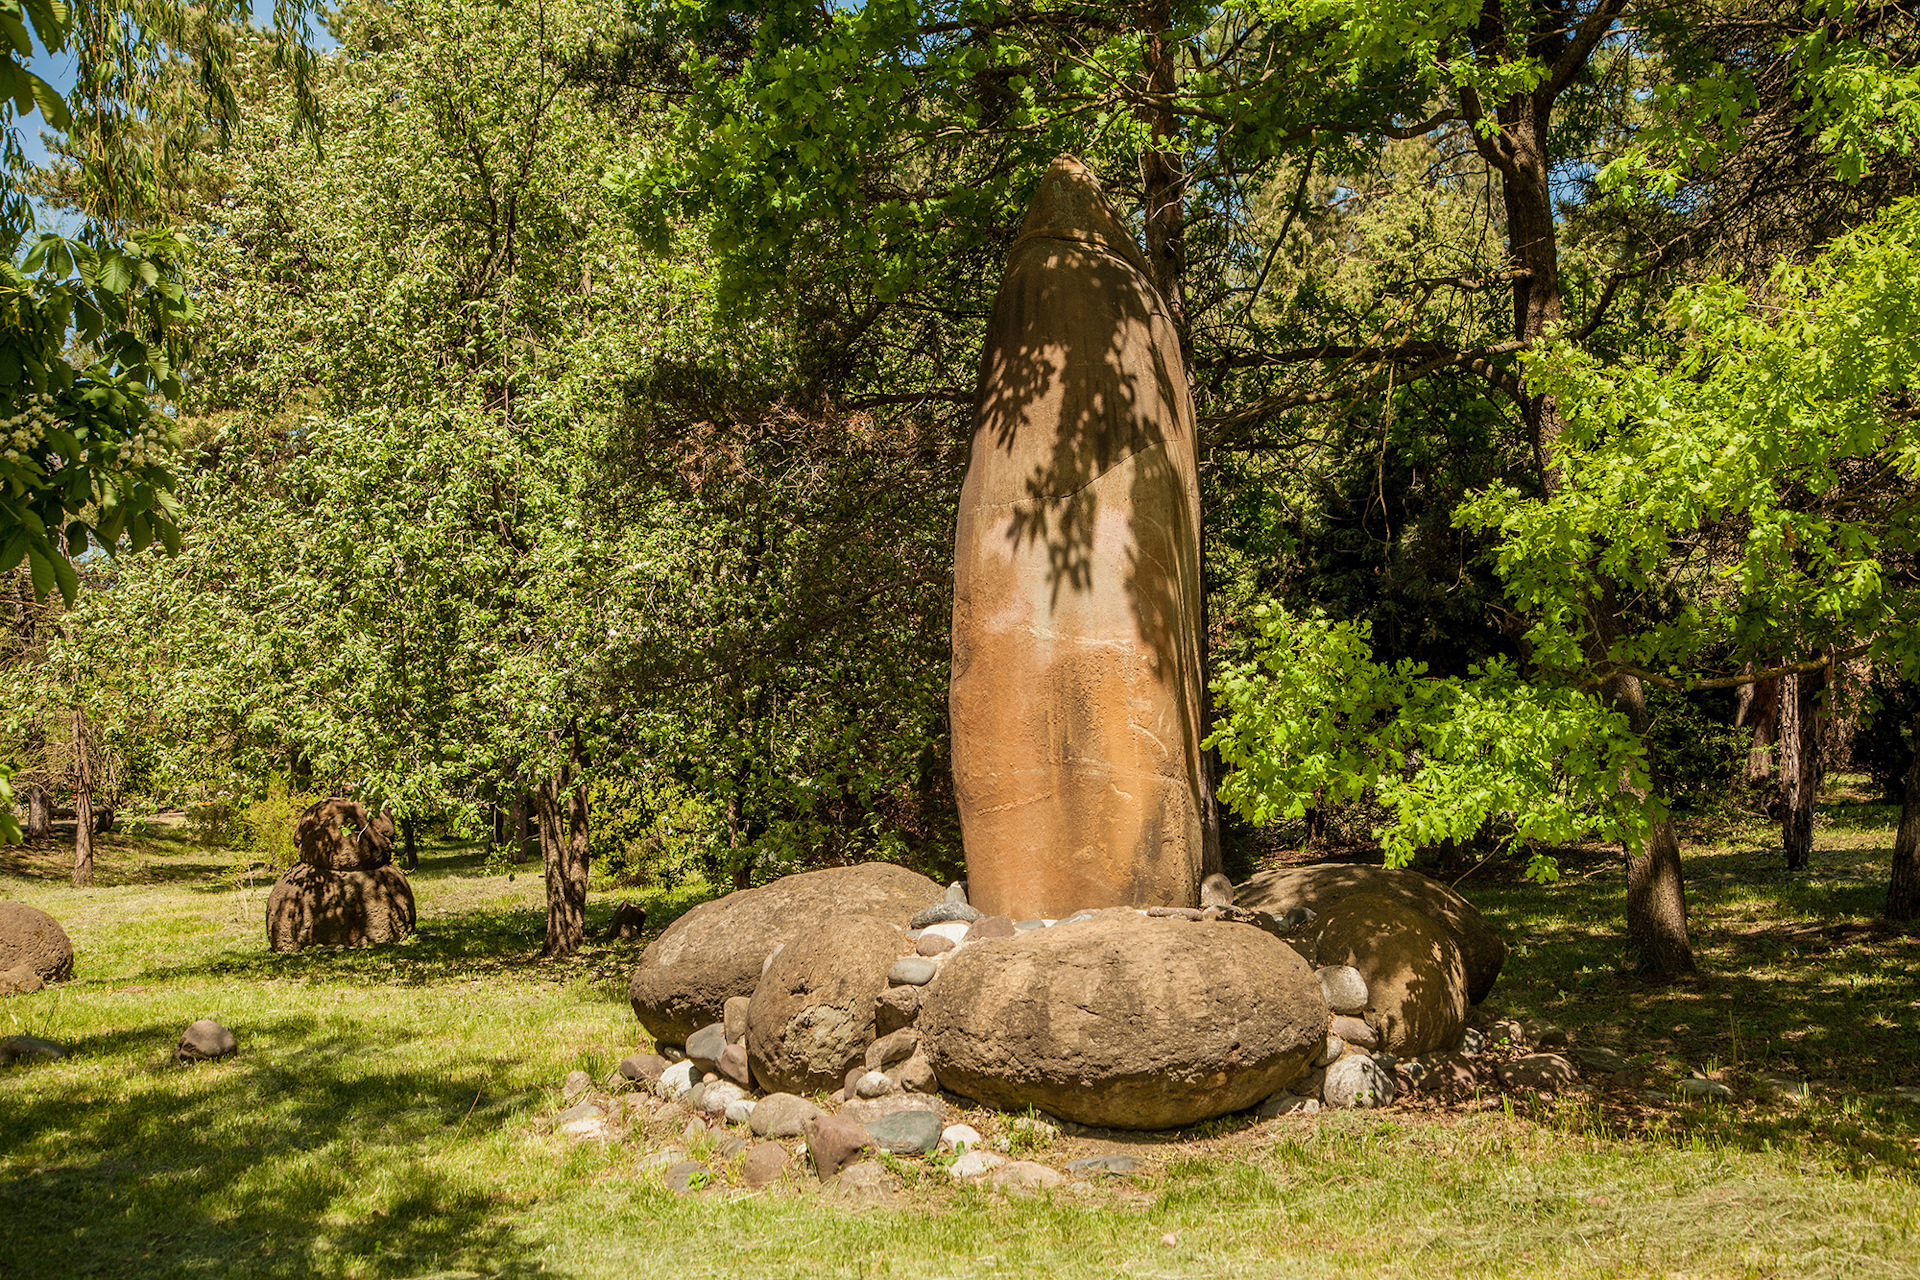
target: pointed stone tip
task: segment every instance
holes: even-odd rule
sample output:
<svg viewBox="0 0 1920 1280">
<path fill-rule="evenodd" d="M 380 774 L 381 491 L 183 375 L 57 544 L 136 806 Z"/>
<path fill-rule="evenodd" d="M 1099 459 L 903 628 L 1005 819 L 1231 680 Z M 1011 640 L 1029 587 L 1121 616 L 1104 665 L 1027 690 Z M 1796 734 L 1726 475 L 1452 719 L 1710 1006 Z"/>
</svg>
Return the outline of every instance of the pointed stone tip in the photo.
<svg viewBox="0 0 1920 1280">
<path fill-rule="evenodd" d="M 1134 260 L 1141 255 L 1131 236 L 1111 210 L 1098 179 L 1088 167 L 1075 156 L 1064 154 L 1057 156 L 1038 184 L 1021 230 L 1021 238 L 1053 237 L 1103 242 Z"/>
</svg>

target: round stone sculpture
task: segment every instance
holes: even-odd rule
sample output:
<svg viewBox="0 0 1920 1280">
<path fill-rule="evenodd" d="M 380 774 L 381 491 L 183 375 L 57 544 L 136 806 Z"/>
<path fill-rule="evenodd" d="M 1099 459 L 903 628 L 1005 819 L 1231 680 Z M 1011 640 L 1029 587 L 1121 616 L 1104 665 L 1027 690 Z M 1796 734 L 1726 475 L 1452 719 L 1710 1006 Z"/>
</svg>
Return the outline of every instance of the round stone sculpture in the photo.
<svg viewBox="0 0 1920 1280">
<path fill-rule="evenodd" d="M 1122 908 L 1010 938 L 973 944 L 954 954 L 928 989 L 918 1024 L 922 1045 L 944 1089 L 1005 1110 L 1037 1108 L 1082 1124 L 1140 1130 L 1174 1128 L 1249 1107 L 1293 1080 L 1324 1045 L 1329 1018 L 1315 973 L 1294 950 L 1262 930 L 1241 924 L 1150 918 Z"/>
<path fill-rule="evenodd" d="M 373 870 L 391 863 L 395 829 L 391 817 L 385 813 L 374 814 L 354 800 L 332 797 L 307 808 L 300 817 L 296 831 L 301 863 L 323 871 Z"/>
<path fill-rule="evenodd" d="M 59 923 L 45 912 L 22 903 L 0 902 L 0 974 L 22 966 L 31 970 L 45 983 L 71 977 L 75 955 L 71 942 Z"/>
<path fill-rule="evenodd" d="M 1466 969 L 1468 1002 L 1478 1005 L 1490 992 L 1506 959 L 1506 945 L 1483 916 L 1468 901 L 1451 888 L 1412 870 L 1359 865 L 1326 863 L 1263 872 L 1235 889 L 1236 905 L 1280 915 L 1301 907 L 1323 917 L 1341 900 L 1358 892 L 1377 894 L 1430 917 L 1446 928 L 1459 950 Z"/>
<path fill-rule="evenodd" d="M 657 1043 L 680 1045 L 698 1028 L 723 1020 L 727 998 L 752 995 L 761 979 L 763 964 L 774 949 L 817 927 L 827 916 L 857 914 L 905 925 L 916 912 L 941 899 L 945 890 L 931 879 L 887 863 L 866 863 L 787 876 L 761 887 L 738 891 L 692 909 L 668 927 L 644 952 L 629 984 L 629 997 L 638 1019 Z"/>
<path fill-rule="evenodd" d="M 1368 1002 L 1361 1019 L 1378 1034 L 1381 1048 L 1402 1057 L 1455 1046 L 1462 1035 L 1468 1002 L 1465 968 L 1459 949 L 1443 925 L 1422 913 L 1384 896 L 1363 892 L 1339 900 L 1319 922 L 1318 961 L 1323 965 L 1350 965 L 1364 977 Z"/>
<path fill-rule="evenodd" d="M 391 863 L 369 871 L 324 871 L 304 863 L 288 871 L 273 887 L 267 903 L 268 940 L 272 951 L 290 952 L 314 945 L 364 946 L 398 942 L 412 932 L 416 919 L 415 901 L 405 875 Z"/>
<path fill-rule="evenodd" d="M 850 1069 L 863 1063 L 866 1050 L 876 1039 L 875 1000 L 887 985 L 887 971 L 898 956 L 903 935 L 890 923 L 877 917 L 852 915 L 816 920 L 811 930 L 786 943 L 757 985 L 748 1007 L 746 1044 L 751 1074 L 763 1089 L 801 1094 L 841 1088 Z"/>
</svg>

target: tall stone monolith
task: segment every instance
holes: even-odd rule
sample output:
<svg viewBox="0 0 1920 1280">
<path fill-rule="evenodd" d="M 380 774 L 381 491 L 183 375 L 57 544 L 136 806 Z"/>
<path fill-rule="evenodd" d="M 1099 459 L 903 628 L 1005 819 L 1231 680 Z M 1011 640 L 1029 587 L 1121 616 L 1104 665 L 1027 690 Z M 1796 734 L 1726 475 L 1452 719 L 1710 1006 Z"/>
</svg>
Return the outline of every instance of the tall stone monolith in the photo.
<svg viewBox="0 0 1920 1280">
<path fill-rule="evenodd" d="M 989 323 L 976 403 L 976 429 L 958 513 L 950 702 L 953 758 L 972 903 L 985 912 L 1022 919 L 1115 905 L 1193 905 L 1218 853 L 1210 785 L 1200 747 L 1204 701 L 1199 519 L 1194 412 L 1174 326 L 1135 243 L 1112 214 L 1096 179 L 1079 161 L 1063 155 L 1041 181 L 1010 259 Z"/>
</svg>

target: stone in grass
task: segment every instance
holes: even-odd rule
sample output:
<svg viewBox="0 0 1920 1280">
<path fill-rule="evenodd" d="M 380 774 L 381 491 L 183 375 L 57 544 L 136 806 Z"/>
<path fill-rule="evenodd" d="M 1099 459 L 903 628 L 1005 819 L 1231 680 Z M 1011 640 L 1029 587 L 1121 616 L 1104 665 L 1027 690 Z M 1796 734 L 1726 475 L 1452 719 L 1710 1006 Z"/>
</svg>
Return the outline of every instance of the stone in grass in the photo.
<svg viewBox="0 0 1920 1280">
<path fill-rule="evenodd" d="M 1069 1174 L 1082 1177 L 1127 1175 L 1136 1172 L 1141 1166 L 1141 1161 L 1133 1156 L 1122 1154 L 1107 1154 L 1084 1157 L 1067 1162 L 1066 1169 Z"/>
<path fill-rule="evenodd" d="M 939 971 L 937 964 L 932 960 L 922 956 L 915 955 L 900 958 L 892 966 L 887 974 L 890 985 L 924 986 L 932 981 Z"/>
<path fill-rule="evenodd" d="M 759 1141 L 748 1148 L 742 1158 L 741 1171 L 742 1183 L 751 1188 L 763 1187 L 777 1181 L 782 1175 L 790 1160 L 789 1153 L 781 1143 L 770 1141 Z"/>
<path fill-rule="evenodd" d="M 923 929 L 936 924 L 953 921 L 970 923 L 982 919 L 980 911 L 964 902 L 943 901 L 926 907 L 913 916 L 909 924 L 910 928 Z"/>
<path fill-rule="evenodd" d="M 1679 1082 L 1678 1091 L 1681 1096 L 1693 1099 L 1716 1101 L 1731 1101 L 1734 1097 L 1734 1092 L 1730 1087 L 1720 1082 L 1700 1077 L 1688 1077 Z"/>
<path fill-rule="evenodd" d="M 592 1087 L 591 1077 L 583 1070 L 575 1070 L 569 1072 L 565 1078 L 562 1090 L 563 1101 L 570 1103 Z"/>
<path fill-rule="evenodd" d="M 1577 1073 L 1571 1061 L 1565 1057 L 1555 1053 L 1536 1053 L 1521 1057 L 1498 1067 L 1497 1073 L 1503 1085 L 1511 1089 L 1545 1092 L 1558 1092 L 1572 1087 L 1576 1084 Z"/>
<path fill-rule="evenodd" d="M 747 1047 L 753 1078 L 765 1088 L 800 1093 L 823 1092 L 841 1086 L 848 1068 L 863 1061 L 866 1048 L 878 1037 L 875 998 L 887 989 L 887 970 L 899 956 L 900 932 L 893 924 L 872 916 L 829 916 L 785 947 L 756 988 L 749 1007 Z"/>
<path fill-rule="evenodd" d="M 696 1161 L 683 1161 L 668 1168 L 663 1175 L 663 1183 L 668 1190 L 683 1194 L 697 1190 L 709 1184 L 713 1179 L 712 1171 L 703 1163 Z"/>
<path fill-rule="evenodd" d="M 759 1100 L 752 1113 L 749 1124 L 750 1130 L 755 1136 L 765 1138 L 786 1138 L 802 1136 L 808 1122 L 824 1114 L 818 1107 L 803 1098 L 787 1093 L 773 1093 Z"/>
<path fill-rule="evenodd" d="M 896 1092 L 878 1098 L 848 1100 L 839 1113 L 862 1124 L 868 1124 L 889 1115 L 909 1111 L 931 1112 L 944 1118 L 946 1111 L 945 1105 L 938 1096 Z"/>
<path fill-rule="evenodd" d="M 1358 970 L 1349 965 L 1330 965 L 1319 968 L 1316 972 L 1320 982 L 1323 995 L 1330 1009 L 1339 1014 L 1356 1015 L 1366 1010 L 1368 999 L 1367 983 Z"/>
<path fill-rule="evenodd" d="M 744 1139 L 736 1135 L 728 1135 L 720 1140 L 715 1150 L 717 1158 L 721 1160 L 730 1160 L 741 1154 L 745 1149 L 747 1144 Z"/>
<path fill-rule="evenodd" d="M 752 1114 L 758 1105 L 752 1098 L 744 1098 L 729 1103 L 723 1116 L 728 1124 L 750 1124 Z"/>
<path fill-rule="evenodd" d="M 805 1135 L 807 1148 L 820 1180 L 826 1181 L 873 1149 L 873 1142 L 864 1126 L 849 1118 L 839 1115 L 821 1115 L 808 1122 Z"/>
<path fill-rule="evenodd" d="M 970 1125 L 957 1124 L 945 1128 L 942 1132 L 940 1141 L 943 1147 L 959 1152 L 979 1146 L 983 1140 L 981 1134 Z"/>
<path fill-rule="evenodd" d="M 1393 1101 L 1395 1091 L 1392 1077 L 1369 1057 L 1362 1055 L 1348 1055 L 1327 1068 L 1322 1091 L 1326 1104 L 1332 1107 L 1384 1107 Z"/>
<path fill-rule="evenodd" d="M 749 1097 L 745 1090 L 730 1081 L 717 1081 L 703 1087 L 700 1109 L 709 1114 L 725 1115 L 735 1103 L 748 1101 Z"/>
<path fill-rule="evenodd" d="M 822 1188 L 824 1196 L 860 1204 L 878 1204 L 890 1202 L 901 1185 L 899 1179 L 881 1164 L 863 1161 L 846 1167 Z"/>
<path fill-rule="evenodd" d="M 681 1099 L 692 1090 L 695 1078 L 693 1063 L 683 1061 L 674 1064 L 661 1073 L 653 1085 L 656 1094 L 670 1101 Z"/>
<path fill-rule="evenodd" d="M 1310 1115 L 1318 1113 L 1322 1106 L 1318 1100 L 1283 1091 L 1272 1096 L 1260 1104 L 1256 1111 L 1257 1118 L 1263 1120 L 1294 1114 Z"/>
<path fill-rule="evenodd" d="M 0 974 L 0 995 L 28 994 L 41 990 L 44 984 L 38 973 L 29 965 L 21 963 Z"/>
<path fill-rule="evenodd" d="M 942 1119 L 938 1114 L 924 1111 L 903 1111 L 879 1119 L 865 1126 L 867 1133 L 880 1149 L 899 1155 L 919 1156 L 929 1154 L 939 1146 L 943 1130 Z"/>
<path fill-rule="evenodd" d="M 56 1043 L 29 1035 L 14 1035 L 0 1041 L 0 1066 L 9 1066 L 16 1063 L 58 1060 L 66 1055 L 66 1050 Z"/>
<path fill-rule="evenodd" d="M 23 965 L 44 983 L 69 978 L 73 972 L 74 953 L 71 941 L 56 920 L 45 912 L 22 903 L 0 903 L 0 970 L 10 971 Z"/>
<path fill-rule="evenodd" d="M 650 1085 L 657 1081 L 669 1065 L 665 1058 L 653 1053 L 635 1053 L 623 1058 L 618 1069 L 623 1077 L 633 1083 Z"/>
<path fill-rule="evenodd" d="M 173 1058 L 181 1062 L 197 1062 L 214 1060 L 232 1055 L 237 1051 L 237 1043 L 230 1030 L 210 1019 L 200 1019 L 191 1024 L 181 1033 Z"/>
<path fill-rule="evenodd" d="M 1573 1050 L 1571 1055 L 1581 1069 L 1599 1074 L 1618 1074 L 1628 1071 L 1632 1065 L 1625 1057 L 1610 1049 L 1597 1046 L 1588 1046 Z"/>
<path fill-rule="evenodd" d="M 981 1176 L 1007 1163 L 1007 1157 L 988 1151 L 970 1147 L 955 1159 L 949 1170 L 950 1176 L 956 1181 L 966 1181 Z"/>
<path fill-rule="evenodd" d="M 1047 1166 L 1032 1161 L 1011 1161 L 992 1170 L 987 1179 L 989 1187 L 1011 1194 L 1027 1196 L 1062 1186 L 1067 1180 L 1063 1174 Z"/>
</svg>

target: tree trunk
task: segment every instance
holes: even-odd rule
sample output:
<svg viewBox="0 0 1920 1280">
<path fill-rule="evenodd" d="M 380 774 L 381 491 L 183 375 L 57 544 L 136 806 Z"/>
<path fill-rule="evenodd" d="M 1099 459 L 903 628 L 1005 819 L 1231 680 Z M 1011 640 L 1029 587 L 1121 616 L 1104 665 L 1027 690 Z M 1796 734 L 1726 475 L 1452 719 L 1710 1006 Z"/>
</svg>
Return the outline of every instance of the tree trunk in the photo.
<svg viewBox="0 0 1920 1280">
<path fill-rule="evenodd" d="M 1752 735 L 1743 776 L 1750 783 L 1761 782 L 1773 774 L 1775 746 L 1779 739 L 1780 679 L 1775 677 L 1739 687 L 1735 727 L 1751 727 Z"/>
<path fill-rule="evenodd" d="M 50 789 L 37 776 L 27 783 L 27 821 L 25 834 L 27 839 L 35 842 L 47 839 L 51 836 L 52 805 Z"/>
<path fill-rule="evenodd" d="M 398 822 L 402 839 L 401 863 L 406 870 L 415 870 L 418 865 L 416 822 L 410 817 L 401 817 Z"/>
<path fill-rule="evenodd" d="M 1824 671 L 1781 676 L 1779 695 L 1779 778 L 1783 815 L 1783 844 L 1788 870 L 1806 869 L 1812 850 L 1815 809 L 1823 771 L 1820 733 L 1819 694 L 1825 683 Z"/>
<path fill-rule="evenodd" d="M 1895 839 L 1884 915 L 1889 920 L 1905 922 L 1920 918 L 1920 715 L 1916 715 L 1912 728 L 1911 755 L 1903 780 L 1902 808 Z"/>
<path fill-rule="evenodd" d="M 1171 104 L 1178 87 L 1177 48 L 1172 41 L 1171 0 L 1144 0 L 1141 19 L 1145 41 L 1143 69 L 1147 99 L 1137 113 L 1151 131 L 1153 141 L 1140 157 L 1143 188 L 1145 248 L 1153 283 L 1163 298 L 1180 339 L 1183 364 L 1191 369 L 1191 345 L 1184 293 L 1186 254 L 1184 231 L 1184 199 L 1187 183 L 1183 160 L 1173 145 L 1180 121 Z"/>
<path fill-rule="evenodd" d="M 92 883 L 94 866 L 93 845 L 93 816 L 91 771 L 83 711 L 77 707 L 72 710 L 72 739 L 75 767 L 74 777 L 75 811 L 75 859 L 71 882 L 77 888 L 89 887 Z"/>
<path fill-rule="evenodd" d="M 578 777 L 579 743 L 576 737 L 567 763 L 562 765 L 557 775 L 541 780 L 534 794 L 547 890 L 547 931 L 543 955 L 549 959 L 575 955 L 584 941 L 584 915 L 588 876 L 588 795 L 586 781 Z M 564 826 L 561 798 L 565 798 Z"/>
<path fill-rule="evenodd" d="M 1553 106 L 1568 81 L 1552 77 L 1538 89 L 1509 98 L 1497 108 L 1498 134 L 1475 133 L 1476 149 L 1500 175 L 1514 281 L 1512 291 L 1514 338 L 1532 343 L 1558 328 L 1564 314 L 1548 144 Z M 1639 969 L 1651 978 L 1664 980 L 1694 972 L 1677 838 L 1663 807 L 1650 792 L 1623 778 L 1620 786 L 1648 812 L 1649 830 L 1643 846 L 1623 845 L 1627 876 L 1627 933 Z M 1542 487 L 1550 495 L 1563 485 L 1556 456 L 1563 425 L 1551 396 L 1528 394 L 1520 401 Z M 1606 680 L 1602 694 L 1625 715 L 1643 746 L 1650 721 L 1641 680 L 1624 674 Z M 1593 658 L 1604 661 L 1620 626 L 1612 593 L 1603 583 L 1593 602 Z M 1508 34 L 1502 7 L 1487 0 L 1475 43 L 1487 48 L 1504 44 Z M 1479 98 L 1462 95 L 1466 115 L 1478 121 Z"/>
<path fill-rule="evenodd" d="M 508 847 L 509 859 L 515 865 L 523 864 L 529 859 L 527 846 L 529 798 L 526 794 L 515 790 L 508 810 L 506 843 Z"/>
</svg>

